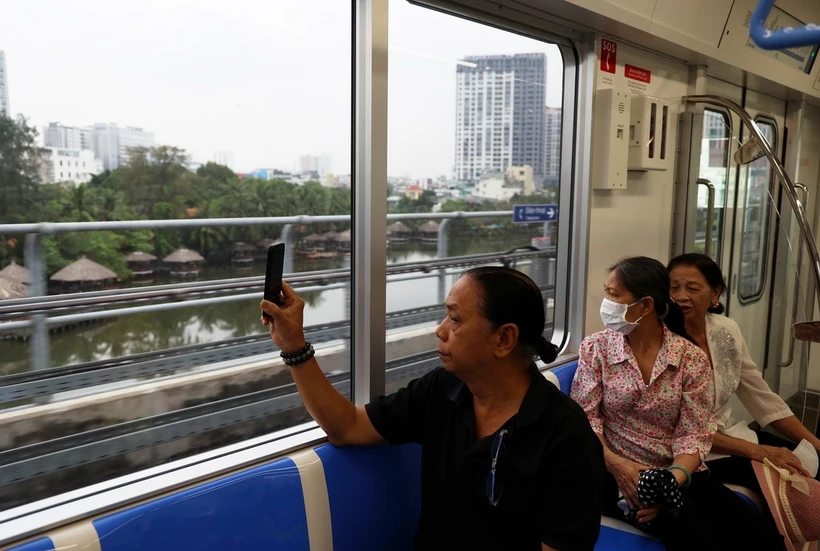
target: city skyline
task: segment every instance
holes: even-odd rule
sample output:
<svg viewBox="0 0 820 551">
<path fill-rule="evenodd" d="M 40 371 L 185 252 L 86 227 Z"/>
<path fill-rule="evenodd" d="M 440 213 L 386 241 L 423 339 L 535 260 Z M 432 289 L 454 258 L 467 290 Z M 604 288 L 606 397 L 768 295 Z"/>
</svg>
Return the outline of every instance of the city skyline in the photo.
<svg viewBox="0 0 820 551">
<path fill-rule="evenodd" d="M 349 174 L 351 114 L 350 51 L 337 45 L 350 43 L 350 8 L 346 4 L 329 0 L 274 6 L 257 0 L 225 5 L 215 0 L 162 2 L 149 0 L 139 6 L 117 5 L 115 9 L 101 0 L 69 5 L 52 0 L 33 0 L 8 6 L 0 26 L 13 102 L 11 115 L 23 114 L 39 133 L 51 120 L 85 128 L 103 120 L 154 131 L 157 143 L 182 147 L 196 160 L 207 163 L 219 151 L 233 153 L 234 170 L 245 173 L 264 166 L 292 170 L 302 156 L 329 156 L 333 174 Z M 548 59 L 546 105 L 561 106 L 562 59 L 555 46 L 396 1 L 390 3 L 388 171 L 392 176 L 421 178 L 452 175 L 455 125 L 455 65 L 463 56 L 544 52 Z M 72 28 L 72 49 L 64 48 L 65 28 Z M 418 34 L 418 28 L 426 28 L 423 42 Z M 33 28 L 42 39 L 31 41 Z"/>
</svg>

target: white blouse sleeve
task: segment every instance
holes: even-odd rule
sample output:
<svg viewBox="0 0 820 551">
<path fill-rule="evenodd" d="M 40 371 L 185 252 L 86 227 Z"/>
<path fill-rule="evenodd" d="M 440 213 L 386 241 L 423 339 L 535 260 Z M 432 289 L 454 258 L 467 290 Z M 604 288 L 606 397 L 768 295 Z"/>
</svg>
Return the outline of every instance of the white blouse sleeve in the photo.
<svg viewBox="0 0 820 551">
<path fill-rule="evenodd" d="M 737 394 L 739 399 L 753 417 L 764 428 L 770 423 L 793 415 L 789 407 L 778 394 L 772 391 L 763 378 L 761 373 L 753 361 L 745 340 L 741 337 L 742 346 L 741 357 L 741 374 Z"/>
</svg>

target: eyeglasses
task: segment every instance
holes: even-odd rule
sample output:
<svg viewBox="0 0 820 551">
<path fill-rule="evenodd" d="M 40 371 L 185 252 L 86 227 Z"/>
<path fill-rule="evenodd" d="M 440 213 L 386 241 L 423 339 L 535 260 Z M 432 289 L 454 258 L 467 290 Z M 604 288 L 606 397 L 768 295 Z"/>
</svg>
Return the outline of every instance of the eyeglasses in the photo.
<svg viewBox="0 0 820 551">
<path fill-rule="evenodd" d="M 503 429 L 496 435 L 491 448 L 491 467 L 487 477 L 485 487 L 488 500 L 493 507 L 497 506 L 503 485 L 503 480 L 497 485 L 496 473 L 498 460 L 503 444 L 503 438 L 508 433 L 508 429 Z"/>
</svg>

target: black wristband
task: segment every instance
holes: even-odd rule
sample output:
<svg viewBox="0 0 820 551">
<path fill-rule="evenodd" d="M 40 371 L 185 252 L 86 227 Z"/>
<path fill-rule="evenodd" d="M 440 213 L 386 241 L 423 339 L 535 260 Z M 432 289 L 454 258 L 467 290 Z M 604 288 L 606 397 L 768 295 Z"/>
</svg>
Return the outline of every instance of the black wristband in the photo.
<svg viewBox="0 0 820 551">
<path fill-rule="evenodd" d="M 315 356 L 315 351 L 312 345 L 307 341 L 305 347 L 296 352 L 290 353 L 281 353 L 280 355 L 286 365 L 292 367 L 306 362 Z"/>
<path fill-rule="evenodd" d="M 283 359 L 286 359 L 295 357 L 302 353 L 306 352 L 310 348 L 311 344 L 309 341 L 305 341 L 304 347 L 296 351 L 292 352 L 281 352 L 280 355 Z"/>
</svg>

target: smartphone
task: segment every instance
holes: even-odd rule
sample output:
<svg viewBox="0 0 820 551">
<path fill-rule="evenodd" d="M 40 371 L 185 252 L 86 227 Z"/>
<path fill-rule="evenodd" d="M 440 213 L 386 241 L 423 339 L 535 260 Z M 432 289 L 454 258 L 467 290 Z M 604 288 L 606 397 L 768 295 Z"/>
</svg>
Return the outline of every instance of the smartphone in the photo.
<svg viewBox="0 0 820 551">
<path fill-rule="evenodd" d="M 267 254 L 267 261 L 264 291 L 264 299 L 272 302 L 277 305 L 281 305 L 281 297 L 284 257 L 285 247 L 284 243 L 277 243 L 269 246 Z M 262 316 L 270 320 L 269 315 L 263 311 Z"/>
</svg>

